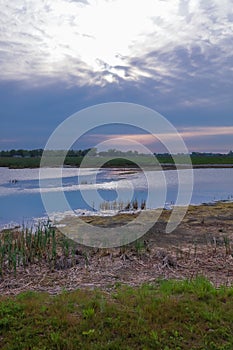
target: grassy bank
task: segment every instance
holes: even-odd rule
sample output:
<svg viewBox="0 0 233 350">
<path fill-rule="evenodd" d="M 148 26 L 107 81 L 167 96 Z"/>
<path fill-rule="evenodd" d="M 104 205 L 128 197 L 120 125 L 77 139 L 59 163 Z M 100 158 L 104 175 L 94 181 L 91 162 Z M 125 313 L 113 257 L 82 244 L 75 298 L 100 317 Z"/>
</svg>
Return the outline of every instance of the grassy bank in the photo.
<svg viewBox="0 0 233 350">
<path fill-rule="evenodd" d="M 126 158 L 120 158 L 120 157 L 112 159 L 109 157 L 98 156 L 88 157 L 87 167 L 98 167 L 103 164 L 107 167 L 131 167 L 137 164 L 141 166 L 149 167 L 155 164 L 154 159 L 149 156 L 137 155 L 139 156 L 131 156 L 130 160 Z M 233 165 L 233 154 L 213 154 L 209 155 L 203 154 L 193 154 L 190 156 L 193 165 L 196 166 L 211 165 L 209 166 L 218 165 Z M 0 157 L 0 167 L 19 168 L 35 168 L 40 166 L 41 157 L 25 157 L 17 158 L 4 156 L 6 157 Z M 170 154 L 161 154 L 156 156 L 158 162 L 163 166 L 172 166 L 174 163 L 174 161 Z M 70 166 L 79 167 L 82 162 L 83 158 L 82 156 L 67 156 L 64 163 L 65 165 Z M 48 166 L 55 166 L 60 164 L 60 157 L 55 156 L 48 158 Z M 183 155 L 177 155 L 175 159 L 176 163 L 181 165 L 187 163 L 187 156 Z"/>
<path fill-rule="evenodd" d="M 50 296 L 46 293 L 26 292 L 14 297 L 1 297 L 0 312 L 0 349 L 34 350 L 71 349 L 94 349 L 98 350 L 123 349 L 153 349 L 174 350 L 182 349 L 195 350 L 231 350 L 233 346 L 233 288 L 223 288 L 216 290 L 205 278 L 200 277 L 191 281 L 161 281 L 154 285 L 146 285 L 136 288 L 120 285 L 116 286 L 111 292 L 105 292 L 98 290 L 78 290 L 71 292 L 64 292 L 56 296 Z"/>
<path fill-rule="evenodd" d="M 111 249 L 88 248 L 72 241 L 47 223 L 33 232 L 26 228 L 20 232 L 17 228 L 3 231 L 0 236 L 0 348 L 4 350 L 51 350 L 55 349 L 136 350 L 195 350 L 233 350 L 233 285 L 232 281 L 233 271 L 232 217 L 233 202 L 205 206 L 190 207 L 181 225 L 173 233 L 165 234 L 165 226 L 170 214 L 169 211 L 164 211 L 155 226 L 142 238 L 125 246 Z M 115 225 L 122 229 L 122 225 L 134 218 L 130 213 L 113 217 L 83 217 L 84 221 L 103 227 Z"/>
<path fill-rule="evenodd" d="M 82 233 L 82 221 L 76 217 L 66 217 L 60 223 L 62 227 L 62 232 L 47 223 L 33 230 L 26 228 L 19 230 L 18 228 L 5 230 L 0 234 L 0 294 L 17 294 L 30 288 L 36 291 L 45 291 L 53 294 L 61 292 L 64 288 L 70 290 L 89 287 L 94 288 L 98 287 L 105 289 L 118 283 L 125 283 L 135 286 L 159 279 L 191 279 L 200 274 L 206 277 L 216 286 L 224 285 L 229 286 L 233 285 L 233 218 L 232 214 L 233 202 L 219 202 L 214 205 L 190 206 L 183 221 L 175 230 L 167 235 L 166 228 L 171 212 L 167 210 L 163 211 L 159 219 L 145 235 L 128 244 L 113 248 L 93 248 L 85 246 L 72 240 L 72 232 L 80 232 L 80 238 Z M 91 225 L 106 228 L 116 227 L 123 234 L 122 239 L 127 239 L 124 235 L 124 226 L 129 223 L 137 230 L 137 222 L 134 222 L 135 215 L 128 213 L 110 217 L 90 216 L 82 216 L 82 220 Z M 141 224 L 153 220 L 156 211 L 145 211 Z"/>
</svg>

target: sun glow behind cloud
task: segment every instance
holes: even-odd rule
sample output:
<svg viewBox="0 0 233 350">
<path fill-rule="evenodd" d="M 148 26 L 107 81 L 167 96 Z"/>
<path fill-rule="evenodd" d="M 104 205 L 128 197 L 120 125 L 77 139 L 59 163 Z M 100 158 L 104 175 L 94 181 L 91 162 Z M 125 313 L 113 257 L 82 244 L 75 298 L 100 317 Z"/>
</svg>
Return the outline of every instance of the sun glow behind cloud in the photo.
<svg viewBox="0 0 233 350">
<path fill-rule="evenodd" d="M 35 70 L 43 74 L 62 72 L 66 71 L 73 74 L 77 68 L 77 76 L 82 76 L 81 70 L 96 72 L 108 71 L 109 75 L 126 78 L 125 70 L 117 67 L 121 65 L 125 66 L 125 61 L 138 51 L 140 45 L 144 43 L 147 35 L 155 29 L 150 15 L 162 8 L 160 1 L 148 0 L 146 5 L 141 2 L 135 2 L 132 8 L 132 2 L 124 0 L 110 1 L 98 1 L 90 0 L 87 5 L 80 2 L 68 2 L 64 0 L 53 1 L 49 0 L 45 1 L 27 2 L 17 0 L 12 4 L 5 6 L 3 25 L 9 29 L 7 41 L 2 38 L 7 44 L 6 50 L 10 59 L 12 49 L 16 49 L 20 66 L 18 73 L 29 74 Z M 136 69 L 131 73 L 133 79 L 137 74 Z M 6 68 L 10 68 L 11 61 L 7 61 Z M 12 22 L 12 14 L 14 18 L 14 25 Z M 4 72 L 9 74 L 9 69 Z"/>
<path fill-rule="evenodd" d="M 30 148 L 43 147 L 49 135 L 60 122 L 69 115 L 88 106 L 111 101 L 122 101 L 136 103 L 147 106 L 161 113 L 178 128 L 192 150 L 227 150 L 232 149 L 232 136 L 223 125 L 232 126 L 233 101 L 233 11 L 232 0 L 88 0 L 16 0 L 12 1 L 0 0 L 0 57 L 1 135 L 1 148 Z M 213 128 L 197 130 L 197 125 L 209 125 Z M 191 125 L 190 129 L 180 128 Z M 113 128 L 112 133 L 119 133 Z M 213 129 L 214 125 L 221 128 Z"/>
<path fill-rule="evenodd" d="M 227 44 L 232 38 L 233 27 L 231 22 L 232 8 L 230 0 L 219 1 L 175 0 L 171 1 L 153 0 L 140 1 L 122 0 L 91 0 L 87 1 L 49 0 L 16 0 L 7 4 L 4 0 L 0 0 L 2 33 L 1 42 L 1 55 L 2 79 L 21 79 L 41 77 L 45 76 L 49 78 L 58 76 L 72 84 L 92 84 L 103 85 L 109 82 L 117 82 L 122 79 L 128 81 L 135 81 L 146 78 L 162 79 L 180 77 L 181 71 L 174 56 L 174 52 L 181 47 L 185 47 L 193 70 L 189 72 L 191 76 L 196 74 L 197 63 L 193 54 L 193 48 L 198 46 L 199 54 L 208 59 L 212 53 L 213 47 L 218 47 L 219 51 L 227 58 L 232 54 Z M 221 56 L 215 56 L 216 65 L 221 60 Z M 166 61 L 163 55 L 167 55 Z"/>
</svg>

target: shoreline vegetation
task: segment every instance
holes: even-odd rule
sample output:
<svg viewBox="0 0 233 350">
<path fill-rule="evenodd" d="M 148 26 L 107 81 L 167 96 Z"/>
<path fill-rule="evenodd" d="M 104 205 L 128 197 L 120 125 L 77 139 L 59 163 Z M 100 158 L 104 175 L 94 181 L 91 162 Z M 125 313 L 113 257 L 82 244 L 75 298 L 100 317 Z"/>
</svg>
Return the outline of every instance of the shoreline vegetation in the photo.
<svg viewBox="0 0 233 350">
<path fill-rule="evenodd" d="M 233 328 L 232 324 L 233 312 L 233 288 L 226 288 L 216 289 L 209 281 L 201 276 L 190 281 L 161 280 L 153 285 L 147 284 L 134 288 L 129 286 L 119 285 L 112 291 L 90 290 L 78 290 L 71 292 L 64 291 L 59 295 L 51 296 L 46 293 L 41 293 L 29 291 L 13 297 L 0 296 L 0 345 L 2 350 L 30 350 L 56 350 L 60 349 L 79 350 L 153 350 L 231 350 L 233 343 Z"/>
<path fill-rule="evenodd" d="M 20 232 L 19 228 L 4 230 L 0 233 L 0 349 L 35 350 L 77 349 L 110 350 L 126 349 L 203 350 L 231 350 L 233 346 L 233 208 L 233 202 L 218 202 L 214 204 L 190 206 L 185 217 L 179 226 L 170 234 L 165 233 L 165 228 L 171 212 L 165 209 L 156 223 L 144 236 L 129 244 L 116 248 L 90 248 L 73 241 L 48 223 L 38 226 L 35 231 L 25 227 Z M 119 214 L 113 217 L 81 217 L 87 222 L 100 227 L 119 227 L 121 233 L 125 224 L 134 218 L 135 214 Z M 148 210 L 149 215 L 154 213 Z"/>
<path fill-rule="evenodd" d="M 36 350 L 117 350 L 121 349 L 128 350 L 175 350 L 231 350 L 233 343 L 233 328 L 232 324 L 233 312 L 233 288 L 226 288 L 216 289 L 209 281 L 201 276 L 190 281 L 161 280 L 153 285 L 147 284 L 135 288 L 118 284 L 113 291 L 89 290 L 78 290 L 71 292 L 64 291 L 59 295 L 51 296 L 46 293 L 41 293 L 29 291 L 13 297 L 0 296 L 0 345 L 2 350 L 27 350 L 31 349 Z"/>
<path fill-rule="evenodd" d="M 69 229 L 72 233 L 73 226 L 77 225 L 75 218 L 70 218 L 66 230 L 59 231 L 59 227 L 53 226 L 48 222 L 33 229 L 27 228 L 15 228 L 2 230 L 0 236 L 0 288 L 1 294 L 15 294 L 30 289 L 38 291 L 46 291 L 53 294 L 61 292 L 64 288 L 71 290 L 82 287 L 99 287 L 104 289 L 112 287 L 117 283 L 128 284 L 132 286 L 140 285 L 147 282 L 152 282 L 159 278 L 191 279 L 200 274 L 206 277 L 216 286 L 224 285 L 229 287 L 233 282 L 233 202 L 218 202 L 213 204 L 205 204 L 198 206 L 189 206 L 186 216 L 178 227 L 169 234 L 165 233 L 165 228 L 171 214 L 171 210 L 163 210 L 159 219 L 149 231 L 142 237 L 129 244 L 116 248 L 93 248 L 82 245 L 69 238 Z M 79 218 L 90 225 L 106 228 L 119 227 L 121 234 L 125 225 L 134 219 L 137 213 L 121 213 L 113 217 L 105 216 L 84 216 Z M 146 211 L 149 220 L 155 215 L 153 210 Z M 63 232 L 68 232 L 65 236 Z"/>
<path fill-rule="evenodd" d="M 158 165 L 164 169 L 176 169 L 175 162 L 177 166 L 183 168 L 191 165 L 190 158 L 193 168 L 208 167 L 233 167 L 233 153 L 231 150 L 228 154 L 202 153 L 194 152 L 189 155 L 181 154 L 171 155 L 166 153 L 150 155 L 140 154 L 135 151 L 122 152 L 115 150 L 110 150 L 98 153 L 96 149 L 89 149 L 85 150 L 54 151 L 46 151 L 46 157 L 43 161 L 43 166 L 47 166 L 52 167 L 59 166 L 64 163 L 64 166 L 71 167 L 78 167 L 82 166 L 89 167 L 98 167 L 104 165 L 104 167 L 127 168 L 149 167 Z M 41 166 L 41 157 L 43 153 L 43 149 L 29 151 L 27 150 L 22 150 L 0 151 L 0 167 L 6 167 L 14 169 L 27 168 L 37 168 Z M 85 159 L 85 165 L 81 162 Z"/>
<path fill-rule="evenodd" d="M 81 350 L 143 350 L 147 349 L 180 350 L 233 350 L 233 202 L 226 201 L 189 207 L 185 217 L 177 228 L 171 233 L 165 233 L 165 228 L 171 214 L 171 210 L 164 210 L 155 225 L 142 237 L 129 244 L 114 248 L 91 248 L 75 242 L 48 221 L 32 228 L 27 227 L 6 229 L 0 232 L 0 348 L 4 350 L 55 350 L 60 349 Z M 115 226 L 121 233 L 128 221 L 133 221 L 137 213 L 119 213 L 113 217 L 84 216 L 80 219 L 94 226 L 109 228 Z M 228 155 L 191 155 L 193 167 L 233 167 L 232 153 Z M 12 168 L 39 167 L 40 157 L 0 157 L 0 165 Z M 135 163 L 125 163 L 125 158 L 118 158 L 112 163 L 105 162 L 105 166 L 118 167 L 122 170 L 135 167 Z M 164 162 L 169 160 L 163 155 L 160 160 L 163 169 L 175 169 L 174 164 Z M 107 157 L 91 156 L 91 166 L 96 166 Z M 149 168 L 151 160 L 146 156 L 135 155 L 135 159 L 140 159 Z M 68 233 L 76 224 L 70 217 L 67 227 Z M 74 155 L 72 163 L 65 166 L 79 166 Z M 181 168 L 185 167 L 184 157 L 180 155 Z M 152 210 L 144 210 L 149 216 L 154 215 Z"/>
</svg>

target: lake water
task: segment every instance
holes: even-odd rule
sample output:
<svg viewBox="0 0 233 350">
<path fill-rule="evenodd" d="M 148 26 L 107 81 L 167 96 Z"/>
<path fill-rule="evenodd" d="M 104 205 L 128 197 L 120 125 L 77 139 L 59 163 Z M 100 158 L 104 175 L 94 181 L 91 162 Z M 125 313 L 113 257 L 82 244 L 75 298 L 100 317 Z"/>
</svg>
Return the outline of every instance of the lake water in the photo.
<svg viewBox="0 0 233 350">
<path fill-rule="evenodd" d="M 39 183 L 39 169 L 14 169 L 0 168 L 0 228 L 4 227 L 31 223 L 33 218 L 43 218 L 48 217 L 41 198 L 41 193 L 45 196 L 49 211 L 49 215 L 57 219 L 70 209 L 81 215 L 98 212 L 104 209 L 104 213 L 109 213 L 108 209 L 122 209 L 130 201 L 137 200 L 140 206 L 142 201 L 147 200 L 147 208 L 155 208 L 160 206 L 162 202 L 167 206 L 176 202 L 178 190 L 178 172 L 175 170 L 159 171 L 135 172 L 128 169 L 126 171 L 114 169 L 103 169 L 99 171 L 95 179 L 95 169 L 64 168 L 62 172 L 62 188 L 59 180 L 58 169 L 47 169 Z M 194 186 L 190 204 L 208 203 L 218 200 L 233 200 L 233 168 L 211 169 L 194 169 Z M 182 181 L 186 181 L 189 175 L 188 170 L 178 170 Z M 148 180 L 152 188 L 152 192 L 148 192 Z M 184 183 L 183 190 L 187 190 Z M 184 204 L 181 199 L 180 205 Z M 67 203 L 63 202 L 64 197 Z"/>
</svg>

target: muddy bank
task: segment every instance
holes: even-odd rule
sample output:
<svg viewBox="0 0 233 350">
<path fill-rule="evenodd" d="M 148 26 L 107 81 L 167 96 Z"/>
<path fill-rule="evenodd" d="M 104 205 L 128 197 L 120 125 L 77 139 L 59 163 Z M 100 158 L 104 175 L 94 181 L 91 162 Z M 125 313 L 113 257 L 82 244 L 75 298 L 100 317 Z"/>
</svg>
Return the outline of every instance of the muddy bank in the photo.
<svg viewBox="0 0 233 350">
<path fill-rule="evenodd" d="M 0 281 L 0 294 L 16 294 L 22 291 L 29 290 L 45 291 L 55 294 L 65 289 L 70 290 L 78 288 L 92 288 L 99 287 L 105 289 L 113 289 L 115 284 L 124 283 L 131 285 L 137 285 L 148 282 L 155 283 L 157 279 L 167 279 L 171 278 L 180 279 L 186 278 L 190 279 L 198 275 L 203 275 L 209 278 L 216 286 L 223 285 L 232 285 L 233 281 L 233 203 L 225 202 L 220 202 L 213 205 L 190 206 L 185 217 L 177 228 L 171 233 L 165 233 L 165 228 L 170 215 L 170 211 L 164 210 L 156 223 L 145 235 L 136 241 L 118 248 L 89 248 L 76 243 L 75 252 L 75 263 L 71 265 L 69 257 L 65 257 L 58 248 L 56 265 L 51 270 L 44 262 L 30 264 L 25 268 L 18 269 L 16 275 L 12 272 L 4 273 Z M 124 225 L 134 218 L 131 214 L 123 214 L 112 217 L 84 217 L 83 220 L 99 227 L 119 227 L 119 231 L 124 229 Z M 72 228 L 74 223 L 70 223 Z M 14 234 L 17 235 L 17 229 Z"/>
</svg>

